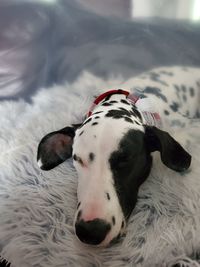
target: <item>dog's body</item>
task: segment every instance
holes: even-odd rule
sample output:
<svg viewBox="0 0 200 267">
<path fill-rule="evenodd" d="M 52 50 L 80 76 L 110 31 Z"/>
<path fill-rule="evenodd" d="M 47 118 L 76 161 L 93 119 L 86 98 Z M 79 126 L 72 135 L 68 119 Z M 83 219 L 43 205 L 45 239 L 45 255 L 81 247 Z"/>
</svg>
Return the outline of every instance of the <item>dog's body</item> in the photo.
<svg viewBox="0 0 200 267">
<path fill-rule="evenodd" d="M 123 85 L 122 85 L 124 89 L 131 89 L 134 91 L 139 89 L 140 91 L 144 92 L 162 118 L 163 128 L 168 127 L 175 124 L 178 120 L 180 125 L 183 120 L 181 118 L 186 117 L 192 118 L 200 116 L 200 68 L 172 67 L 161 67 L 145 73 L 135 78 L 130 79 Z"/>
<path fill-rule="evenodd" d="M 38 149 L 38 162 L 42 169 L 48 170 L 58 165 L 73 155 L 74 165 L 78 173 L 79 180 L 78 185 L 78 205 L 75 220 L 75 227 L 78 238 L 85 243 L 100 245 L 106 245 L 122 233 L 125 227 L 126 220 L 135 206 L 139 187 L 149 175 L 152 164 L 151 153 L 157 150 L 161 155 L 162 162 L 168 167 L 176 171 L 183 171 L 190 167 L 191 157 L 169 134 L 160 129 L 160 116 L 163 129 L 170 126 L 181 122 L 184 116 L 193 118 L 199 114 L 200 73 L 199 69 L 174 67 L 172 68 L 162 68 L 151 71 L 129 80 L 125 84 L 119 85 L 123 89 L 129 89 L 131 94 L 121 90 L 112 92 L 100 98 L 91 109 L 88 117 L 79 125 L 74 125 L 49 134 L 42 139 Z"/>
</svg>

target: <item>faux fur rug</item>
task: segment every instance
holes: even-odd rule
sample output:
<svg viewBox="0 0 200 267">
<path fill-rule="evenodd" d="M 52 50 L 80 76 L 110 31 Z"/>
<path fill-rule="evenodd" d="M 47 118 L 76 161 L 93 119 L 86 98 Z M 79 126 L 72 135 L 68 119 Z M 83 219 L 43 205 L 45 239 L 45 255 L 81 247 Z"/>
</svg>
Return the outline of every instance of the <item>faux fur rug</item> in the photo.
<svg viewBox="0 0 200 267">
<path fill-rule="evenodd" d="M 129 222 L 126 235 L 119 243 L 104 249 L 89 247 L 82 244 L 75 238 L 72 225 L 76 204 L 76 196 L 77 176 L 71 160 L 48 172 L 40 171 L 36 162 L 37 145 L 42 137 L 48 133 L 74 123 L 79 123 L 89 107 L 94 95 L 117 86 L 122 88 L 123 80 L 103 81 L 85 72 L 73 85 L 67 84 L 40 91 L 33 99 L 33 103 L 29 104 L 22 101 L 16 102 L 3 102 L 0 106 L 0 145 L 1 149 L 0 174 L 0 254 L 11 263 L 11 267 L 62 267 L 71 266 L 80 267 L 105 266 L 109 267 L 132 266 L 142 266 L 146 267 L 153 266 L 163 267 L 178 266 L 200 266 L 200 159 L 199 155 L 200 147 L 200 124 L 199 120 L 187 121 L 188 126 L 184 129 L 175 128 L 170 130 L 176 135 L 181 133 L 179 140 L 187 139 L 187 148 L 193 156 L 192 166 L 186 175 L 176 173 L 168 169 L 157 159 L 149 178 L 140 189 L 138 202 Z"/>
</svg>

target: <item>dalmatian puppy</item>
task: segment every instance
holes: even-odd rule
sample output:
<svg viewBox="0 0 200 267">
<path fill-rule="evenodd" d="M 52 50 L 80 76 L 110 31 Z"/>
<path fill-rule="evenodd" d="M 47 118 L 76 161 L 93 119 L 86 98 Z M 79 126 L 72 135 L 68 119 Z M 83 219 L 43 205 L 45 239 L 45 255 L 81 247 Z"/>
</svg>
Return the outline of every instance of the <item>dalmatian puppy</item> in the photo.
<svg viewBox="0 0 200 267">
<path fill-rule="evenodd" d="M 71 157 L 73 158 L 73 163 L 78 175 L 78 187 L 77 191 L 78 203 L 74 223 L 75 233 L 79 240 L 87 244 L 105 246 L 115 240 L 123 233 L 128 219 L 136 204 L 139 187 L 148 178 L 152 165 L 152 153 L 158 150 L 162 162 L 166 167 L 178 172 L 182 172 L 188 169 L 191 163 L 191 155 L 168 133 L 167 127 L 174 122 L 180 121 L 185 116 L 193 118 L 199 114 L 200 70 L 195 68 L 173 67 L 155 69 L 130 80 L 119 86 L 123 89 L 116 89 L 108 91 L 96 98 L 82 124 L 68 126 L 55 132 L 50 133 L 43 138 L 39 144 L 37 159 L 41 170 L 50 170 Z"/>
</svg>

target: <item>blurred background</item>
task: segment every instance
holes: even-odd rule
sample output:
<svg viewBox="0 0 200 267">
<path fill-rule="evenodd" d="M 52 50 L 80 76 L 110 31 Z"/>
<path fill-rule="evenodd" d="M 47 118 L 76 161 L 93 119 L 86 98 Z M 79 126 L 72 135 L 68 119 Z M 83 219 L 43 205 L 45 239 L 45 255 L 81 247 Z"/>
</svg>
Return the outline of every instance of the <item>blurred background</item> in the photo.
<svg viewBox="0 0 200 267">
<path fill-rule="evenodd" d="M 66 81 L 72 82 L 84 71 L 88 71 L 98 76 L 105 78 L 122 75 L 125 79 L 154 67 L 168 65 L 200 66 L 200 0 L 67 0 L 0 0 L 0 100 L 12 99 L 17 100 L 21 98 L 28 100 L 42 87 L 48 88 L 55 83 L 61 84 Z"/>
<path fill-rule="evenodd" d="M 194 21 L 200 19 L 200 0 L 140 0 L 100 0 L 102 1 L 94 0 L 76 0 L 86 8 L 91 10 L 99 14 L 110 16 L 111 15 L 117 16 L 125 18 L 131 18 L 152 17 L 159 17 L 175 19 L 189 19 Z M 42 0 L 45 1 L 54 2 L 57 0 Z"/>
</svg>

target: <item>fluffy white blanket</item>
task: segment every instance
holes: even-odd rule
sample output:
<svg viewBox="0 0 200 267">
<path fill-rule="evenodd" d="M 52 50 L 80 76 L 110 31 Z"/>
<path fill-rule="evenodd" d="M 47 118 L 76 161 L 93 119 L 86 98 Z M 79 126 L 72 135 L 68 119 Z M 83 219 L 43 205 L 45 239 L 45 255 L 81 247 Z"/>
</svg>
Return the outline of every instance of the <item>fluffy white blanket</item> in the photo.
<svg viewBox="0 0 200 267">
<path fill-rule="evenodd" d="M 0 107 L 0 145 L 1 149 L 0 156 L 0 254 L 12 263 L 12 267 L 60 267 L 73 266 L 78 267 L 101 266 L 113 267 L 128 266 L 142 266 L 146 267 L 153 266 L 200 266 L 200 159 L 199 155 L 200 147 L 200 124 L 198 120 L 188 121 L 190 126 L 181 131 L 178 127 L 170 130 L 186 135 L 189 140 L 187 148 L 193 156 L 192 169 L 185 175 L 173 172 L 165 167 L 158 159 L 155 163 L 150 176 L 140 189 L 138 202 L 129 222 L 126 235 L 120 242 L 108 248 L 103 249 L 90 247 L 79 243 L 75 238 L 72 225 L 76 206 L 76 196 L 77 176 L 71 160 L 48 172 L 40 171 L 36 162 L 37 145 L 42 137 L 48 133 L 74 123 L 79 123 L 89 107 L 94 95 L 120 85 L 122 80 L 103 81 L 85 72 L 75 83 L 42 90 L 34 97 L 32 103 L 18 102 L 3 102 Z"/>
</svg>

